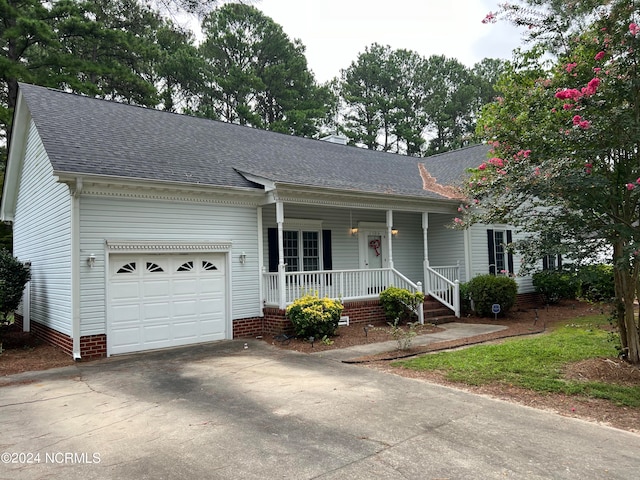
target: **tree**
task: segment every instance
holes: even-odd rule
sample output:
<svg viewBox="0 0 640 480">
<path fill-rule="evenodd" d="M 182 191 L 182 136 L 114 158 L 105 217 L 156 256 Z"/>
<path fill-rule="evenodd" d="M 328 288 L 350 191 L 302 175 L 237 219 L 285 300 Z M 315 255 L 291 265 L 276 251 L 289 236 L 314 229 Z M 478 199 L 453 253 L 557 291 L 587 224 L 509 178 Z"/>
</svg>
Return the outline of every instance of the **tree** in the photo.
<svg viewBox="0 0 640 480">
<path fill-rule="evenodd" d="M 550 252 L 565 253 L 578 261 L 590 258 L 596 252 L 608 247 L 612 255 L 616 296 L 616 314 L 622 350 L 631 362 L 640 364 L 640 331 L 634 308 L 640 289 L 640 97 L 640 28 L 634 21 L 640 11 L 628 1 L 563 2 L 531 0 L 531 4 L 546 7 L 542 9 L 508 5 L 502 15 L 529 26 L 533 49 L 520 53 L 499 85 L 502 97 L 484 109 L 478 131 L 493 145 L 492 157 L 474 170 L 467 191 L 470 201 L 459 224 L 504 222 L 538 234 L 512 247 L 521 249 L 530 265 Z M 567 15 L 571 15 L 580 29 L 566 30 Z M 496 14 L 489 14 L 488 20 L 496 19 Z"/>
<path fill-rule="evenodd" d="M 327 92 L 316 85 L 313 75 L 308 69 L 303 45 L 297 40 L 291 41 L 278 24 L 254 7 L 242 4 L 227 4 L 205 16 L 202 26 L 206 38 L 199 49 L 206 62 L 207 86 L 198 111 L 201 115 L 231 122 L 300 135 L 314 135 L 317 129 L 316 125 L 327 113 Z"/>
</svg>

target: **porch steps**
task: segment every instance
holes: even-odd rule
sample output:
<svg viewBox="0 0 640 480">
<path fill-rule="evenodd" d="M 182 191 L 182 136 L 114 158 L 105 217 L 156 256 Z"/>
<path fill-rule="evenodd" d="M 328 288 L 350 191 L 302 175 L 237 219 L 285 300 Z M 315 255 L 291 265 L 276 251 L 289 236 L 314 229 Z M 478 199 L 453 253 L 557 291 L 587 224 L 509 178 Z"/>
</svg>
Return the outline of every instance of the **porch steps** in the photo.
<svg viewBox="0 0 640 480">
<path fill-rule="evenodd" d="M 428 296 L 425 298 L 423 310 L 424 318 L 425 323 L 440 324 L 454 322 L 458 319 L 454 315 L 453 311 L 432 297 Z"/>
</svg>

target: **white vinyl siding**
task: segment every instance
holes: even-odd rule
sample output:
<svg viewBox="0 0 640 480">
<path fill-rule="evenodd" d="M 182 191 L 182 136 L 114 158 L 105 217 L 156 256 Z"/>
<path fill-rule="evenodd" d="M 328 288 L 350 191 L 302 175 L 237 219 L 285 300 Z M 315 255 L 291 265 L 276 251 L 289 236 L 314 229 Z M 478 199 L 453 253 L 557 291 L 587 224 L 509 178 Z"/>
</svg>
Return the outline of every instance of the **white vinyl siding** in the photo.
<svg viewBox="0 0 640 480">
<path fill-rule="evenodd" d="M 470 241 L 472 268 L 469 279 L 475 276 L 489 273 L 489 262 L 487 232 L 488 229 L 499 230 L 501 231 L 512 230 L 512 237 L 513 243 L 526 237 L 526 234 L 517 231 L 511 227 L 503 225 L 488 225 L 478 224 L 470 227 Z M 521 255 L 513 255 L 515 279 L 518 284 L 519 289 L 519 293 L 529 293 L 535 291 L 532 282 L 531 276 L 519 276 L 518 273 L 522 263 Z"/>
<path fill-rule="evenodd" d="M 464 238 L 465 233 L 461 230 L 455 230 L 451 228 L 453 221 L 454 215 L 438 214 L 429 214 L 428 242 L 430 267 L 447 266 L 455 266 L 459 261 L 460 265 L 460 281 L 464 282 L 466 278 L 465 251 Z"/>
<path fill-rule="evenodd" d="M 33 122 L 30 123 L 27 139 L 24 161 L 20 178 L 13 229 L 14 239 L 14 255 L 22 261 L 32 261 L 31 302 L 31 319 L 70 336 L 72 312 L 71 295 L 71 202 L 68 186 L 55 182 L 52 167 Z"/>
<path fill-rule="evenodd" d="M 92 254 L 96 256 L 95 268 L 91 269 L 81 261 L 81 283 L 82 287 L 81 310 L 81 335 L 105 333 L 105 319 L 106 315 L 105 294 L 106 287 L 105 280 L 106 240 L 116 240 L 198 242 L 232 242 L 231 259 L 232 270 L 231 274 L 232 319 L 256 317 L 262 314 L 260 301 L 259 282 L 260 274 L 258 256 L 257 208 L 253 206 L 236 206 L 213 203 L 197 203 L 170 201 L 155 199 L 144 199 L 97 197 L 86 196 L 80 198 L 80 216 L 81 257 L 85 258 Z M 246 264 L 241 264 L 239 258 L 243 251 L 246 256 Z"/>
</svg>

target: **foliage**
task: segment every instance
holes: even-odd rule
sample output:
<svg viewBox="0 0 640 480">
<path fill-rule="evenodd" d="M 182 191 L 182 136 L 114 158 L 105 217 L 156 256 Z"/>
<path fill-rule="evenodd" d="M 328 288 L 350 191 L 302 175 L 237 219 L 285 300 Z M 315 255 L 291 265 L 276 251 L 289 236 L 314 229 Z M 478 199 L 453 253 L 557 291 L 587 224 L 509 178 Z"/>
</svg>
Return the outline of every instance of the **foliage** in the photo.
<svg viewBox="0 0 640 480">
<path fill-rule="evenodd" d="M 477 130 L 493 147 L 491 158 L 473 170 L 467 193 L 470 200 L 461 223 L 505 223 L 540 234 L 514 246 L 522 252 L 525 263 L 534 264 L 548 251 L 557 251 L 575 262 L 592 262 L 595 255 L 606 248 L 613 252 L 613 268 L 620 337 L 623 347 L 628 348 L 630 361 L 640 364 L 640 332 L 634 306 L 637 296 L 636 288 L 640 275 L 640 169 L 640 76 L 637 69 L 640 64 L 640 30 L 635 20 L 640 14 L 640 7 L 625 0 L 574 2 L 558 2 L 554 0 L 532 0 L 504 5 L 501 15 L 519 25 L 527 25 L 533 46 L 529 51 L 519 52 L 507 73 L 499 82 L 500 97 L 484 109 Z"/>
<path fill-rule="evenodd" d="M 613 269 L 613 265 L 601 264 L 587 265 L 580 268 L 577 274 L 580 284 L 580 297 L 592 302 L 610 302 L 615 296 L 615 287 Z"/>
<path fill-rule="evenodd" d="M 410 350 L 413 339 L 417 334 L 416 330 L 418 323 L 416 322 L 408 322 L 406 328 L 402 328 L 399 324 L 398 318 L 393 322 L 387 322 L 390 328 L 389 333 L 394 340 L 396 341 L 398 350 Z"/>
<path fill-rule="evenodd" d="M 297 299 L 290 305 L 286 308 L 286 315 L 292 322 L 296 336 L 305 338 L 312 337 L 319 339 L 334 335 L 338 327 L 339 320 L 344 307 L 340 301 L 327 298 L 320 298 L 316 295 L 306 295 Z"/>
<path fill-rule="evenodd" d="M 594 317 L 584 317 L 573 320 L 570 324 L 557 329 L 546 335 L 531 338 L 510 340 L 499 344 L 476 346 L 472 348 L 423 356 L 414 360 L 397 362 L 404 367 L 419 370 L 437 370 L 445 372 L 447 379 L 472 385 L 495 383 L 517 386 L 541 392 L 554 392 L 593 398 L 603 398 L 618 404 L 636 408 L 640 406 L 640 387 L 604 383 L 595 381 L 569 380 L 562 377 L 565 365 L 587 359 L 616 356 L 616 349 L 608 339 L 606 315 Z"/>
<path fill-rule="evenodd" d="M 381 304 L 384 310 L 387 319 L 394 323 L 403 321 L 414 315 L 417 308 L 424 300 L 424 294 L 421 292 L 412 293 L 408 290 L 395 287 L 389 287 L 380 293 L 379 298 Z"/>
<path fill-rule="evenodd" d="M 26 284 L 30 278 L 30 271 L 16 258 L 7 250 L 0 249 L 0 313 L 2 316 L 2 323 L 5 323 L 9 314 L 16 310 L 22 299 L 22 295 Z"/>
<path fill-rule="evenodd" d="M 458 61 L 440 56 L 423 57 L 411 50 L 395 49 L 375 43 L 365 49 L 351 65 L 341 73 L 340 88 L 345 107 L 345 119 L 343 130 L 353 144 L 364 146 L 369 149 L 417 155 L 440 153 L 463 145 L 472 138 L 479 107 L 493 97 L 493 84 L 502 66 L 502 61 L 487 59 L 469 70 Z M 426 133 L 436 135 L 427 146 Z"/>
<path fill-rule="evenodd" d="M 324 118 L 329 108 L 329 93 L 316 85 L 313 75 L 308 68 L 304 53 L 305 47 L 297 40 L 291 41 L 280 25 L 253 6 L 233 3 L 215 10 L 205 17 L 202 24 L 205 39 L 200 47 L 200 51 L 206 62 L 206 79 L 207 85 L 197 113 L 207 117 L 303 136 L 312 136 L 317 132 L 316 124 Z"/>
<path fill-rule="evenodd" d="M 579 281 L 575 273 L 564 270 L 544 270 L 533 274 L 533 284 L 536 289 L 536 292 L 540 293 L 547 304 L 554 304 L 563 299 L 575 299 L 577 295 L 580 286 Z"/>
<path fill-rule="evenodd" d="M 465 316 L 472 313 L 471 299 L 469 289 L 469 282 L 463 282 L 459 284 L 460 303 L 460 307 L 461 315 Z"/>
<path fill-rule="evenodd" d="M 469 295 L 473 303 L 474 312 L 480 316 L 487 316 L 492 315 L 492 304 L 499 304 L 501 307 L 501 313 L 507 313 L 515 303 L 518 289 L 517 283 L 512 278 L 505 276 L 496 276 L 488 274 L 486 275 L 479 275 L 467 282 Z"/>
</svg>

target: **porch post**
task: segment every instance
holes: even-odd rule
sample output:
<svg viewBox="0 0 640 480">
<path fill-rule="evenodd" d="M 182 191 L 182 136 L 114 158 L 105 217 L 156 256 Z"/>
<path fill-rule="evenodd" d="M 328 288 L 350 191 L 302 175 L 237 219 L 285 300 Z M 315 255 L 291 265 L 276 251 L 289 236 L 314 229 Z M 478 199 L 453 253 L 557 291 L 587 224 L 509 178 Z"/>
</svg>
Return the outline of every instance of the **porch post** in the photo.
<svg viewBox="0 0 640 480">
<path fill-rule="evenodd" d="M 393 218 L 393 210 L 387 210 L 386 215 L 387 238 L 388 256 L 389 256 L 388 261 L 388 267 L 393 270 L 394 267 L 393 261 L 392 240 Z"/>
<path fill-rule="evenodd" d="M 429 223 L 428 212 L 423 212 L 422 215 L 423 241 L 423 264 L 424 286 L 424 293 L 427 294 L 430 292 L 429 271 L 430 263 L 429 265 L 428 246 L 428 231 Z"/>
<path fill-rule="evenodd" d="M 286 307 L 286 283 L 285 273 L 286 267 L 284 261 L 283 231 L 284 217 L 284 210 L 282 201 L 276 201 L 276 218 L 278 233 L 278 280 L 279 308 L 284 310 Z"/>
</svg>

